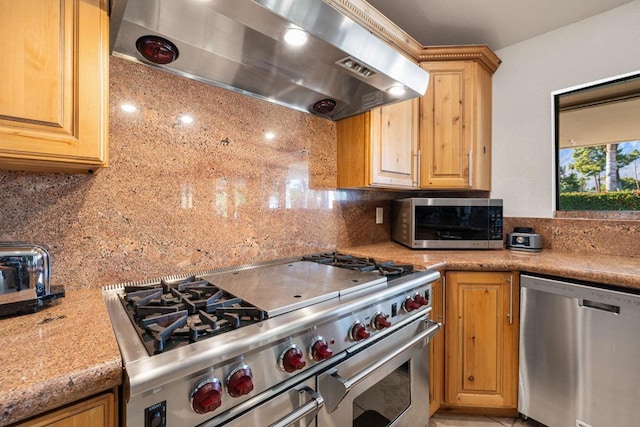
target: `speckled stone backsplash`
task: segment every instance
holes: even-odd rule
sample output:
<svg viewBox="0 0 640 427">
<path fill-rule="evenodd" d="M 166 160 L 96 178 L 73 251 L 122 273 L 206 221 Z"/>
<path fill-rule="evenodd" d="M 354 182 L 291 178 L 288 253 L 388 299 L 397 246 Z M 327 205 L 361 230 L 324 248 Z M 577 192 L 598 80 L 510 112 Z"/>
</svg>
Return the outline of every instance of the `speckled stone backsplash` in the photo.
<svg viewBox="0 0 640 427">
<path fill-rule="evenodd" d="M 110 167 L 92 176 L 45 174 L 0 171 L 2 206 L 0 213 L 0 240 L 20 240 L 43 244 L 49 247 L 52 260 L 52 284 L 62 284 L 69 289 L 82 288 L 294 256 L 338 247 L 389 241 L 389 209 L 385 209 L 385 225 L 375 225 L 375 206 L 389 206 L 388 201 L 398 194 L 369 191 L 335 191 L 336 159 L 335 124 L 330 121 L 258 100 L 114 57 L 110 67 Z M 122 109 L 123 103 L 135 106 L 137 111 L 129 114 Z M 183 115 L 193 117 L 192 124 L 181 121 Z"/>
<path fill-rule="evenodd" d="M 336 191 L 336 157 L 335 123 L 118 58 L 110 58 L 110 167 L 91 176 L 0 171 L 2 202 L 0 210 L 0 240 L 34 242 L 48 246 L 52 259 L 52 283 L 71 289 L 91 287 L 294 256 L 319 251 L 384 242 L 390 240 L 390 200 L 410 194 L 378 191 Z M 513 218 L 506 218 L 506 233 L 515 225 L 534 226 L 543 236 L 545 247 L 570 251 L 640 257 L 640 221 Z M 385 224 L 375 225 L 375 206 L 385 207 Z M 136 112 L 124 112 L 124 103 L 136 107 Z M 192 124 L 182 121 L 185 114 L 193 118 Z"/>
<path fill-rule="evenodd" d="M 544 248 L 590 255 L 608 255 L 634 257 L 640 258 L 640 220 L 590 219 L 560 218 L 512 218 L 505 218 L 504 230 L 505 234 L 512 232 L 514 227 L 533 227 L 536 233 L 542 235 Z"/>
</svg>

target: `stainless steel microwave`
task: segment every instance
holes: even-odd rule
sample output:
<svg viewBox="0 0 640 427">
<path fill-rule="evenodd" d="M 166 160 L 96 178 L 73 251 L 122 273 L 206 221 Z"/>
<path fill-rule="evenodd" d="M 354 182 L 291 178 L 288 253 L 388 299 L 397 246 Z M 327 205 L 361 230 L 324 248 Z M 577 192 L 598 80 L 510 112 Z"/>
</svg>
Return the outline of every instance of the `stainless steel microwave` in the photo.
<svg viewBox="0 0 640 427">
<path fill-rule="evenodd" d="M 406 198 L 392 201 L 392 239 L 412 249 L 494 249 L 503 247 L 503 201 L 499 199 L 475 198 Z"/>
</svg>

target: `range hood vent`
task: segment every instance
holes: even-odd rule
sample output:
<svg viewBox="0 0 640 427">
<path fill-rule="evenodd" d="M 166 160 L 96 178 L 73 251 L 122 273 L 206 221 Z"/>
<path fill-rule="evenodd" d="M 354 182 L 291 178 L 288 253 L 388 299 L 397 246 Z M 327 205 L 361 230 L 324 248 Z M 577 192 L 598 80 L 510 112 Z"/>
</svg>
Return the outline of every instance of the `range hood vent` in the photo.
<svg viewBox="0 0 640 427">
<path fill-rule="evenodd" d="M 209 0 L 205 1 L 147 0 L 111 0 L 111 51 L 115 55 L 160 68 L 174 73 L 333 120 L 337 120 L 361 113 L 377 106 L 422 96 L 427 88 L 429 75 L 416 64 L 323 0 Z M 161 37 L 177 48 L 174 61 L 163 65 L 154 64 L 141 55 L 136 48 L 137 41 L 144 36 Z M 307 35 L 307 43 L 302 46 L 289 46 L 283 42 L 284 31 L 292 28 L 303 30 Z"/>
</svg>

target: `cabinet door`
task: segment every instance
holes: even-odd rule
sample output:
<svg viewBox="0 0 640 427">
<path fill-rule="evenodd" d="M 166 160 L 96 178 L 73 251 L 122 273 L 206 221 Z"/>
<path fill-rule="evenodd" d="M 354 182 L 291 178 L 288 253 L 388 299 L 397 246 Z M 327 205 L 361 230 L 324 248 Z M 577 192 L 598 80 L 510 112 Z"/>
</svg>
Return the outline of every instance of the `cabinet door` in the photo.
<svg viewBox="0 0 640 427">
<path fill-rule="evenodd" d="M 117 416 L 114 393 L 109 392 L 69 406 L 41 416 L 24 423 L 17 424 L 16 427 L 76 427 L 82 426 L 101 427 L 115 427 Z"/>
<path fill-rule="evenodd" d="M 421 154 L 421 186 L 431 188 L 470 188 L 472 183 L 470 179 L 470 156 L 472 155 L 469 135 L 472 116 L 472 98 L 469 92 L 469 62 L 449 62 L 421 64 L 430 74 L 430 82 L 426 93 L 422 99 L 420 148 Z"/>
<path fill-rule="evenodd" d="M 417 170 L 418 120 L 418 100 L 414 99 L 374 109 L 368 112 L 341 120 L 336 123 L 337 143 L 337 188 L 365 188 L 369 187 L 411 189 L 416 188 L 417 182 L 415 175 Z"/>
<path fill-rule="evenodd" d="M 429 413 L 431 417 L 439 408 L 444 397 L 444 379 L 445 375 L 444 368 L 445 342 L 444 301 L 445 294 L 444 291 L 443 280 L 440 279 L 432 283 L 432 289 L 431 300 L 432 306 L 431 319 L 443 324 L 443 328 L 437 333 L 430 342 L 430 368 L 429 391 Z"/>
<path fill-rule="evenodd" d="M 414 99 L 374 109 L 371 113 L 371 185 L 400 188 L 415 188 L 417 184 L 416 173 L 418 138 L 418 99 Z"/>
<path fill-rule="evenodd" d="M 507 272 L 446 272 L 447 295 L 446 308 L 446 346 L 445 402 L 447 406 L 458 407 L 517 408 L 518 360 L 519 312 L 519 285 L 517 273 Z"/>
<path fill-rule="evenodd" d="M 0 168 L 16 169 L 87 172 L 106 165 L 107 158 L 108 92 L 108 0 L 3 0 L 0 4 L 1 23 L 0 28 L 0 55 L 5 63 L 0 68 Z"/>
</svg>

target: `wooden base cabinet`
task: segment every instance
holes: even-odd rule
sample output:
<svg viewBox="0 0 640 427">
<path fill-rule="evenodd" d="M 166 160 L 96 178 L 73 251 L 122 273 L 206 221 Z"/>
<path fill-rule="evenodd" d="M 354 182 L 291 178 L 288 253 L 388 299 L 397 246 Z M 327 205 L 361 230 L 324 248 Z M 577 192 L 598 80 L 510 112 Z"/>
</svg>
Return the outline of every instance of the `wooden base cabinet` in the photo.
<svg viewBox="0 0 640 427">
<path fill-rule="evenodd" d="M 116 427 L 117 422 L 116 398 L 114 392 L 107 392 L 95 397 L 79 402 L 32 419 L 28 421 L 14 425 L 14 427 L 104 427 Z"/>
<path fill-rule="evenodd" d="M 364 188 L 371 187 L 401 189 L 417 189 L 418 106 L 418 99 L 413 99 L 377 108 L 337 122 L 337 188 Z"/>
<path fill-rule="evenodd" d="M 1 23 L 0 28 L 0 55 L 4 62 L 0 69 L 0 168 L 25 170 L 88 173 L 107 165 L 109 40 L 108 35 L 108 0 L 3 0 L 0 4 Z"/>
<path fill-rule="evenodd" d="M 519 276 L 517 272 L 447 272 L 445 276 L 446 295 L 445 322 L 446 326 L 445 345 L 445 392 L 443 406 L 450 408 L 472 408 L 517 409 L 518 363 L 519 317 Z"/>
<path fill-rule="evenodd" d="M 429 189 L 458 189 L 491 191 L 491 181 L 492 76 L 500 63 L 499 58 L 486 46 L 451 46 L 447 47 L 427 47 L 421 55 L 421 67 L 430 73 L 430 81 L 426 94 L 421 98 L 420 113 L 420 188 Z"/>
</svg>

